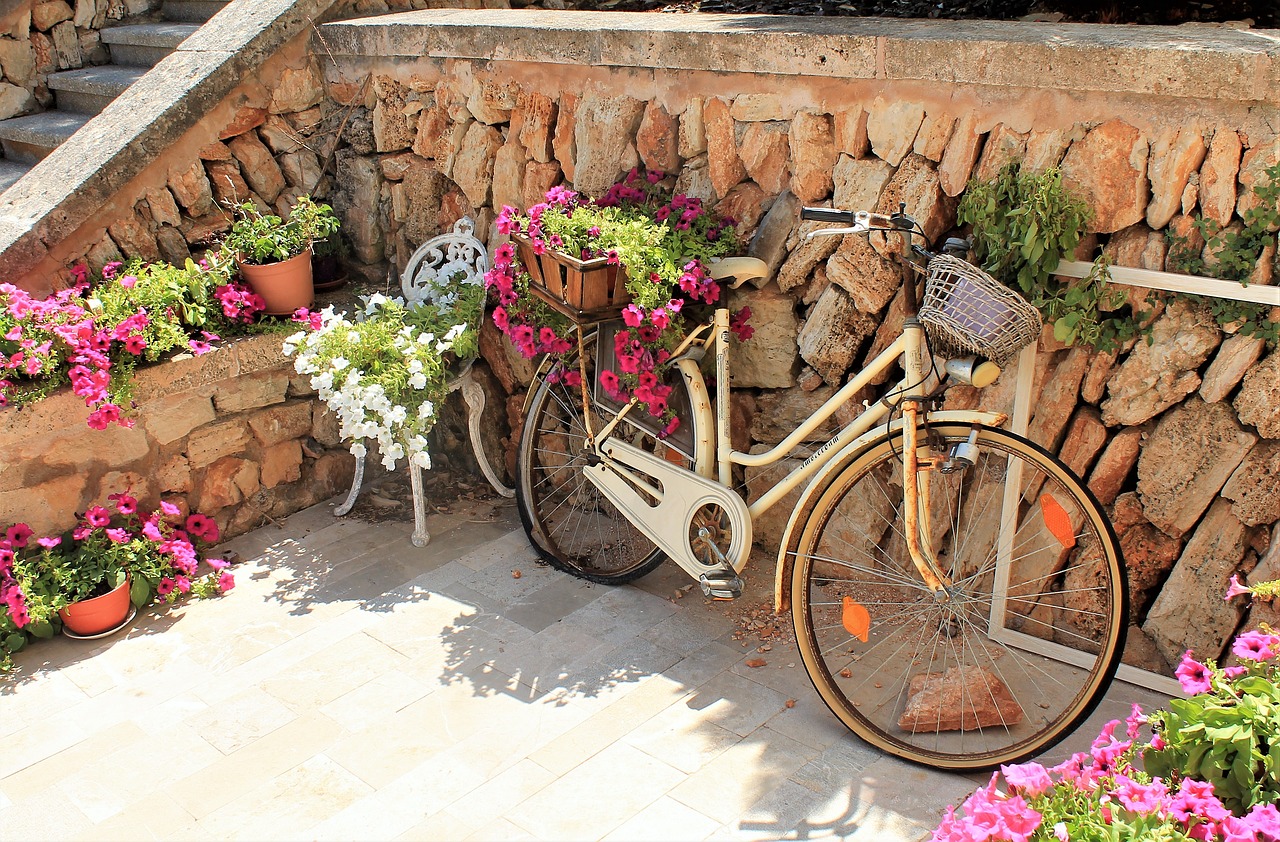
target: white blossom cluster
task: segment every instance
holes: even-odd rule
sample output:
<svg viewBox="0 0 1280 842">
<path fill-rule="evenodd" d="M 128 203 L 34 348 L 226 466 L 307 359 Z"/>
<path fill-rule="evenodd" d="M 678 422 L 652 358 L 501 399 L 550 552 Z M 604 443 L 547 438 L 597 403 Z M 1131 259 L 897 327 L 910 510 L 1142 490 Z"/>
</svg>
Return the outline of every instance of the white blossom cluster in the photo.
<svg viewBox="0 0 1280 842">
<path fill-rule="evenodd" d="M 282 347 L 286 355 L 296 354 L 295 368 L 298 373 L 310 376 L 310 384 L 339 418 L 341 438 L 351 441 L 350 451 L 359 458 L 367 454 L 366 440 L 376 440 L 384 467 L 393 469 L 398 461 L 407 456 L 411 464 L 428 469 L 431 463 L 426 433 L 434 423 L 436 408 L 427 391 L 431 375 L 443 370 L 442 355 L 451 349 L 455 340 L 468 328 L 464 323 L 453 326 L 441 337 L 404 324 L 395 330 L 361 331 L 362 324 L 384 317 L 391 319 L 404 312 L 402 299 L 375 294 L 364 299 L 365 307 L 355 322 L 329 307 L 321 312 L 321 327 L 289 336 Z M 377 377 L 353 365 L 350 358 L 361 358 L 361 342 L 382 341 L 390 334 L 391 346 L 399 352 L 396 364 L 382 365 Z M 402 396 L 398 402 L 388 392 L 388 387 Z"/>
</svg>

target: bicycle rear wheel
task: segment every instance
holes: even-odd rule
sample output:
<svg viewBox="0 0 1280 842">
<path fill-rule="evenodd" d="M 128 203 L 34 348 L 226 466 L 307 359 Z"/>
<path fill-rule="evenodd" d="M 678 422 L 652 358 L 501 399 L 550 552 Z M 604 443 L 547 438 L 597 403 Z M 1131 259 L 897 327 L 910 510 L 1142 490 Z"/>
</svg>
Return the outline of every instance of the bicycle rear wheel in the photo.
<svg viewBox="0 0 1280 842">
<path fill-rule="evenodd" d="M 953 583 L 948 601 L 939 601 L 924 584 L 909 557 L 904 539 L 901 440 L 882 440 L 841 470 L 818 496 L 799 537 L 792 579 L 792 610 L 801 656 L 813 682 L 830 709 L 855 733 L 881 749 L 910 760 L 939 768 L 978 769 L 1021 760 L 1056 743 L 1090 713 L 1117 668 L 1126 630 L 1127 596 L 1117 538 L 1095 499 L 1066 466 L 1031 442 L 1000 430 L 979 428 L 975 463 L 962 472 L 925 472 L 933 552 Z M 933 427 L 930 441 L 941 453 L 970 437 L 971 426 Z M 1006 481 L 1020 476 L 1009 512 L 1003 514 Z"/>
<path fill-rule="evenodd" d="M 666 556 L 611 503 L 582 473 L 594 456 L 588 443 L 581 388 L 564 381 L 542 380 L 528 408 L 517 459 L 517 503 L 524 529 L 541 556 L 552 566 L 589 581 L 613 585 L 624 584 L 650 573 Z M 670 439 L 659 439 L 661 424 L 641 407 L 633 408 L 613 432 L 614 437 L 687 468 L 693 464 L 694 420 L 684 380 L 672 371 L 667 382 L 674 387 L 668 399 L 682 425 Z M 620 407 L 593 388 L 595 377 L 594 333 L 583 344 L 589 351 L 585 365 L 593 430 L 599 432 L 615 415 Z M 566 363 L 566 372 L 579 371 L 576 357 Z"/>
</svg>

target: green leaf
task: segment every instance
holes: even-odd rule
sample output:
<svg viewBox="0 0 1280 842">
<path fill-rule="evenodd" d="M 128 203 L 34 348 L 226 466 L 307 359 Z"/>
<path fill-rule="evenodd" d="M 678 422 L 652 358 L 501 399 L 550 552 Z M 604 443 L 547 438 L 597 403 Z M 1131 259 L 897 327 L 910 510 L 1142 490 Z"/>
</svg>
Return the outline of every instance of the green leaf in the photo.
<svg viewBox="0 0 1280 842">
<path fill-rule="evenodd" d="M 26 629 L 32 636 L 43 639 L 51 638 L 54 634 L 55 630 L 51 622 L 47 620 L 42 619 L 29 624 Z"/>
<path fill-rule="evenodd" d="M 15 632 L 6 635 L 3 641 L 3 649 L 9 652 L 17 652 L 23 649 L 27 643 L 27 638 L 25 634 Z"/>
<path fill-rule="evenodd" d="M 130 599 L 133 605 L 140 608 L 146 605 L 149 601 L 151 593 L 151 587 L 145 577 L 138 576 L 132 579 L 130 590 Z"/>
</svg>

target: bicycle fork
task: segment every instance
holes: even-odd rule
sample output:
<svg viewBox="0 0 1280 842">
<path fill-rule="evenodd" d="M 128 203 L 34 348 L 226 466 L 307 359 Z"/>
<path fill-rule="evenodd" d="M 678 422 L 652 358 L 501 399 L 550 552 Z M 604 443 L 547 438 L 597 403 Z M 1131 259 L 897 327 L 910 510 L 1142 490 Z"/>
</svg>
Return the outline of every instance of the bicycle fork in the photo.
<svg viewBox="0 0 1280 842">
<path fill-rule="evenodd" d="M 918 572 L 939 603 L 949 601 L 952 581 L 942 570 L 933 553 L 932 546 L 930 485 L 926 473 L 938 469 L 939 456 L 925 463 L 919 458 L 920 438 L 920 399 L 907 398 L 903 401 L 904 435 L 903 481 L 904 495 L 904 531 L 909 554 Z M 924 483 L 920 482 L 922 475 L 926 475 Z"/>
</svg>

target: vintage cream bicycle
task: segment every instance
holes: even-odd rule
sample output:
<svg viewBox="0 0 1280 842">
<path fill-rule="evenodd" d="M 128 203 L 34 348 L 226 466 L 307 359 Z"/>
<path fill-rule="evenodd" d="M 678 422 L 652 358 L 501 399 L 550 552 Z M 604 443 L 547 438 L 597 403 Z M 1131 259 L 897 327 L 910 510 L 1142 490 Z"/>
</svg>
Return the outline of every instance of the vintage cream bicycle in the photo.
<svg viewBox="0 0 1280 842">
<path fill-rule="evenodd" d="M 975 769 L 1023 759 L 1056 743 L 1089 713 L 1116 671 L 1127 625 L 1126 588 L 1116 536 L 1096 500 L 1068 468 L 1038 445 L 999 428 L 1009 419 L 995 412 L 938 410 L 941 393 L 950 384 L 990 385 L 1003 362 L 1039 335 L 1040 319 L 1034 308 L 954 253 L 932 254 L 905 208 L 892 215 L 806 207 L 801 218 L 844 225 L 809 235 L 883 233 L 898 240 L 907 315 L 901 335 L 780 444 L 761 454 L 734 450 L 730 440 L 731 351 L 728 310 L 692 330 L 674 355 L 672 404 L 684 422 L 673 436 L 662 438 L 649 414 L 610 400 L 593 375 L 611 364 L 615 322 L 579 326 L 579 386 L 558 378 L 536 380 L 519 446 L 517 494 L 522 521 L 535 547 L 552 566 L 597 583 L 621 584 L 646 574 L 669 556 L 716 598 L 736 598 L 752 544 L 752 519 L 802 488 L 783 536 L 775 571 L 776 608 L 791 611 L 801 658 L 820 696 L 845 725 L 867 741 L 893 754 L 940 768 Z M 749 506 L 732 487 L 735 468 L 779 463 L 869 384 L 900 363 L 902 379 Z M 761 261 L 735 257 L 713 267 L 715 275 L 737 281 L 765 274 Z M 703 374 L 704 359 L 715 377 L 714 400 Z M 916 274 L 926 276 L 923 299 L 917 303 Z"/>
</svg>

